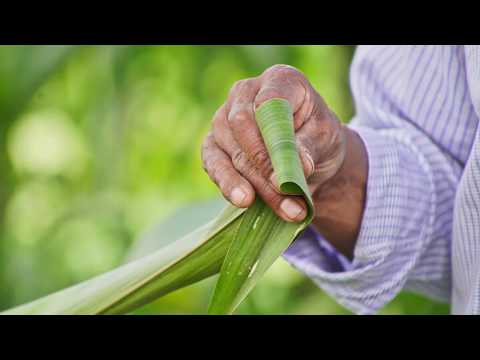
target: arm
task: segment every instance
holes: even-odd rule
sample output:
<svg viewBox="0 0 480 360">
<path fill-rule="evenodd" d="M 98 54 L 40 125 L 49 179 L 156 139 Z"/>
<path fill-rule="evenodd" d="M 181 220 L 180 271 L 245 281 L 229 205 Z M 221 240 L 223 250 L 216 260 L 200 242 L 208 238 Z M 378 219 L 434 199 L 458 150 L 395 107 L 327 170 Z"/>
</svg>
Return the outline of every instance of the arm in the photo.
<svg viewBox="0 0 480 360">
<path fill-rule="evenodd" d="M 321 224 L 315 224 L 317 233 L 310 232 L 296 241 L 285 254 L 286 259 L 312 279 L 339 302 L 356 313 L 365 314 L 374 313 L 387 303 L 405 287 L 415 290 L 435 299 L 448 302 L 450 298 L 450 247 L 451 225 L 455 192 L 461 171 L 424 135 L 407 126 L 384 129 L 372 129 L 367 121 L 357 118 L 352 121 L 351 127 L 362 138 L 368 157 L 368 168 L 363 212 L 356 240 L 352 261 L 342 260 L 342 255 L 327 246 L 332 240 Z M 317 206 L 334 207 L 335 198 L 341 197 L 342 189 L 333 187 L 327 191 L 332 193 L 324 202 L 320 201 Z M 342 222 L 338 219 L 336 226 L 342 227 Z"/>
<path fill-rule="evenodd" d="M 261 196 L 281 218 L 287 221 L 301 221 L 306 213 L 305 205 L 301 199 L 281 194 L 276 187 L 270 162 L 253 117 L 253 109 L 268 99 L 278 97 L 288 99 L 294 110 L 294 125 L 299 150 L 307 180 L 314 199 L 315 213 L 313 224 L 307 232 L 293 243 L 285 255 L 286 259 L 344 305 L 357 313 L 373 313 L 389 301 L 406 285 L 419 289 L 433 297 L 446 300 L 450 293 L 449 264 L 450 219 L 446 218 L 450 214 L 459 173 L 442 153 L 426 136 L 404 122 L 385 124 L 385 128 L 374 129 L 368 118 L 355 118 L 349 127 L 342 125 L 303 75 L 292 67 L 276 66 L 264 72 L 261 76 L 239 82 L 233 88 L 226 103 L 218 110 L 214 118 L 212 131 L 204 142 L 202 156 L 205 169 L 227 199 L 237 206 L 248 207 L 256 196 Z"/>
</svg>

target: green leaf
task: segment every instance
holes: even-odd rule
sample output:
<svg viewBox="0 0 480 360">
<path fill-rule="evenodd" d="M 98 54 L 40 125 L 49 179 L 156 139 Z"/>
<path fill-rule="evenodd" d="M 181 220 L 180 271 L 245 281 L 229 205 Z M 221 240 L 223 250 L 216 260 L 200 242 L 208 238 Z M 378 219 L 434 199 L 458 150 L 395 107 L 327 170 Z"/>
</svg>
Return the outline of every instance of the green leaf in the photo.
<svg viewBox="0 0 480 360">
<path fill-rule="evenodd" d="M 125 260 L 127 262 L 138 259 L 155 251 L 181 238 L 217 217 L 228 204 L 222 197 L 215 197 L 215 198 L 198 202 L 191 203 L 181 206 L 175 210 L 163 220 L 149 229 L 139 237 L 128 251 Z"/>
<path fill-rule="evenodd" d="M 165 294 L 215 274 L 219 271 L 229 245 L 240 223 L 240 217 L 244 211 L 229 205 L 217 218 L 180 239 L 168 244 L 150 255 L 144 257 L 99 276 L 27 304 L 9 310 L 1 314 L 120 314 L 127 313 Z"/>
<path fill-rule="evenodd" d="M 293 124 L 293 114 L 288 101 L 281 99 L 273 99 L 266 102 L 256 110 L 256 119 L 264 141 L 271 159 L 274 171 L 281 191 L 287 194 L 303 196 L 308 206 L 308 213 L 306 219 L 300 223 L 290 223 L 282 220 L 258 197 L 242 218 L 240 227 L 227 252 L 209 309 L 210 314 L 231 314 L 252 289 L 264 273 L 311 221 L 313 216 L 313 204 L 304 175 L 303 170 L 296 146 Z"/>
</svg>

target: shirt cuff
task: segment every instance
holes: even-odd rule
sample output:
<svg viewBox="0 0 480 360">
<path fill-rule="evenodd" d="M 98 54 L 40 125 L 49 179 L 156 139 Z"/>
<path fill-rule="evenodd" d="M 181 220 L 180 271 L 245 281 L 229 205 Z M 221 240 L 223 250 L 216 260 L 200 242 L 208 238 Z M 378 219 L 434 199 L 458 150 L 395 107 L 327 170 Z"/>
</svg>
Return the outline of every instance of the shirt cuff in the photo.
<svg viewBox="0 0 480 360">
<path fill-rule="evenodd" d="M 366 201 L 361 226 L 354 251 L 354 260 L 350 262 L 330 245 L 323 237 L 310 226 L 284 253 L 284 258 L 296 268 L 308 276 L 342 305 L 358 314 L 369 314 L 374 313 L 392 299 L 403 287 L 431 231 L 430 220 L 432 185 L 428 170 L 418 160 L 420 155 L 404 144 L 378 130 L 352 126 L 363 140 L 367 151 L 369 161 Z"/>
</svg>

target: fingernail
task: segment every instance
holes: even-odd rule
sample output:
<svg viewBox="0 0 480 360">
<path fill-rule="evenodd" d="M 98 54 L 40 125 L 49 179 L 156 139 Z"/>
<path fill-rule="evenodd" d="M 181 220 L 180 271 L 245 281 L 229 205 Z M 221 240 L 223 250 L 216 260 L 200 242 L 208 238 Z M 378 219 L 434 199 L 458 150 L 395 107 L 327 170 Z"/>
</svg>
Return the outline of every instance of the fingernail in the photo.
<svg viewBox="0 0 480 360">
<path fill-rule="evenodd" d="M 286 199 L 282 201 L 280 207 L 285 214 L 286 214 L 289 219 L 294 220 L 302 220 L 305 216 L 306 212 L 304 208 L 295 201 L 293 199 L 287 198 Z"/>
<path fill-rule="evenodd" d="M 308 165 L 307 166 L 307 176 L 310 176 L 314 171 L 315 165 L 313 160 L 311 156 L 308 152 L 305 152 L 305 157 L 307 161 Z"/>
<path fill-rule="evenodd" d="M 235 205 L 240 206 L 242 205 L 244 200 L 246 197 L 246 193 L 241 188 L 237 187 L 232 190 L 230 198 Z"/>
</svg>

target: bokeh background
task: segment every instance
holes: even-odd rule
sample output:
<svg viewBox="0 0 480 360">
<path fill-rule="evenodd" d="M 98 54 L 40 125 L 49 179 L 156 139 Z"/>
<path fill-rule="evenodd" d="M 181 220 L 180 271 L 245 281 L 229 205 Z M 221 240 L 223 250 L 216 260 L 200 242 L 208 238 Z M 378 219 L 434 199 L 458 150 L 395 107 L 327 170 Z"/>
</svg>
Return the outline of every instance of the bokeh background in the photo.
<svg viewBox="0 0 480 360">
<path fill-rule="evenodd" d="M 27 302 L 114 268 L 126 261 L 153 250 L 157 239 L 187 231 L 217 211 L 219 194 L 201 168 L 200 145 L 209 128 L 212 115 L 225 99 L 232 84 L 237 80 L 258 75 L 267 67 L 276 63 L 286 63 L 301 69 L 342 120 L 348 122 L 354 112 L 348 84 L 349 65 L 355 50 L 355 46 L 0 46 L 0 310 Z M 307 278 L 279 259 L 239 309 L 239 314 L 349 314 Z M 170 294 L 138 310 L 137 314 L 205 314 L 215 277 Z M 382 310 L 381 314 L 447 314 L 448 307 L 409 293 L 402 293 Z"/>
</svg>

